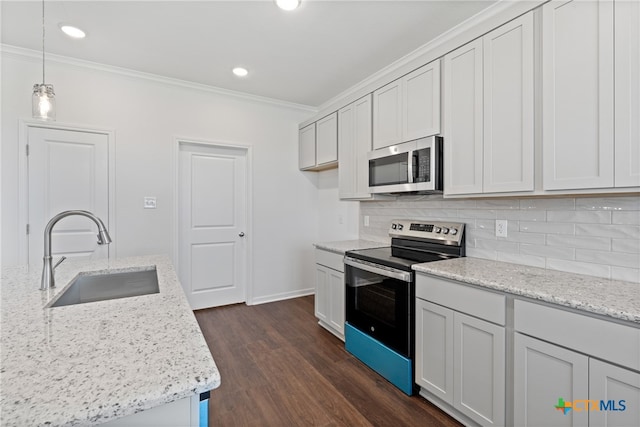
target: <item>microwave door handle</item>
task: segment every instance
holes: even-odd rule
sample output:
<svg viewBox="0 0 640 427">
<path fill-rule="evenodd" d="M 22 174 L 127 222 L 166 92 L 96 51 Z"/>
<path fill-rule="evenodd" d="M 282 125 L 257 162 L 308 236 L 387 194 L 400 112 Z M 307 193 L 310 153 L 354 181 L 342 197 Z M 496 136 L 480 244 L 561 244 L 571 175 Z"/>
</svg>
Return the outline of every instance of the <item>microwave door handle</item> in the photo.
<svg viewBox="0 0 640 427">
<path fill-rule="evenodd" d="M 408 153 L 409 157 L 408 162 L 408 183 L 414 183 L 416 178 L 415 173 L 417 169 L 417 152 L 412 150 Z"/>
</svg>

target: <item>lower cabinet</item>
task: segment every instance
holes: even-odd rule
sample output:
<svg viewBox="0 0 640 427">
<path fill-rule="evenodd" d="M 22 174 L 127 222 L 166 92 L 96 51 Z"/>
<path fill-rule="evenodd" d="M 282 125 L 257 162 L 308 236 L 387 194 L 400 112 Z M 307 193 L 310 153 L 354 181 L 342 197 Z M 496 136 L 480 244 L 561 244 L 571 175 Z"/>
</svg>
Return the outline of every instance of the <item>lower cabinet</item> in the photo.
<svg viewBox="0 0 640 427">
<path fill-rule="evenodd" d="M 640 426 L 640 329 L 635 328 L 547 306 L 516 300 L 514 306 L 514 425 L 542 427 L 547 426 Z"/>
<path fill-rule="evenodd" d="M 334 253 L 318 249 L 316 251 L 316 280 L 315 303 L 315 314 L 319 321 L 319 324 L 344 341 L 345 303 L 345 297 L 343 256 Z"/>
<path fill-rule="evenodd" d="M 504 297 L 499 295 L 435 278 L 419 276 L 417 280 L 416 317 L 416 345 L 415 376 L 416 382 L 423 390 L 422 395 L 428 399 L 431 394 L 465 417 L 458 417 L 464 422 L 466 417 L 483 426 L 505 425 L 505 376 L 506 372 L 505 357 L 505 327 L 479 318 L 484 310 L 502 306 L 504 312 Z M 481 307 L 483 298 L 476 298 L 475 292 L 488 295 L 491 303 L 485 308 Z M 457 310 L 465 310 L 469 301 L 477 306 L 471 309 L 473 316 Z M 425 300 L 422 296 L 436 300 L 435 302 Z"/>
<path fill-rule="evenodd" d="M 150 426 L 159 427 L 166 426 L 203 427 L 209 425 L 208 420 L 208 406 L 209 398 L 201 399 L 200 395 L 185 398 L 121 418 L 104 423 L 103 425 L 107 427 L 146 427 Z"/>
</svg>

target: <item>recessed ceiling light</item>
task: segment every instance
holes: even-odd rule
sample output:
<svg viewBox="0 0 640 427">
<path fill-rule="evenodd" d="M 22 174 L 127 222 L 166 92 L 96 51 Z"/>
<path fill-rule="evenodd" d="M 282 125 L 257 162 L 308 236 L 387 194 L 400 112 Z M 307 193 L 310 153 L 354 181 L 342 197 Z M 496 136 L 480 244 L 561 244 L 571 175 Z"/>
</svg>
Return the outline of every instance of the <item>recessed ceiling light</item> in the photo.
<svg viewBox="0 0 640 427">
<path fill-rule="evenodd" d="M 240 77 L 244 77 L 248 75 L 248 70 L 242 67 L 237 67 L 232 70 L 232 71 L 236 76 Z"/>
<path fill-rule="evenodd" d="M 276 0 L 276 2 L 277 6 L 284 10 L 289 11 L 294 10 L 300 6 L 301 0 Z"/>
<path fill-rule="evenodd" d="M 67 35 L 70 37 L 74 38 L 79 39 L 85 38 L 86 35 L 84 31 L 76 27 L 69 25 L 64 24 L 60 24 L 59 26 L 62 31 Z"/>
</svg>

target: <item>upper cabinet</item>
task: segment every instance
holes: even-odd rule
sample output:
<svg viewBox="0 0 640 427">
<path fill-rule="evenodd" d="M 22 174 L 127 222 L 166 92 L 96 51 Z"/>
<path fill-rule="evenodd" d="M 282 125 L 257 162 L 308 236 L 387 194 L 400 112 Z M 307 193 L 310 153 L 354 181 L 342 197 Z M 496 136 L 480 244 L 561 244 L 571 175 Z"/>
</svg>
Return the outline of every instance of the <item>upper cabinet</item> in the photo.
<svg viewBox="0 0 640 427">
<path fill-rule="evenodd" d="M 368 165 L 367 154 L 372 148 L 372 95 L 369 94 L 343 108 L 338 111 L 338 145 L 340 162 L 339 163 L 339 199 L 368 199 L 373 198 L 368 191 Z"/>
<path fill-rule="evenodd" d="M 533 14 L 529 13 L 502 26 L 482 37 L 444 56 L 444 189 L 445 195 L 534 191 L 534 59 Z"/>
<path fill-rule="evenodd" d="M 299 130 L 299 168 L 302 170 L 320 170 L 338 167 L 338 145 L 337 112 L 335 112 Z"/>
<path fill-rule="evenodd" d="M 614 182 L 616 187 L 640 186 L 640 39 L 640 2 L 629 0 L 614 2 L 615 18 L 615 171 Z"/>
<path fill-rule="evenodd" d="M 381 148 L 407 141 L 438 134 L 440 133 L 440 60 L 436 60 L 373 92 L 373 149 Z"/>
<path fill-rule="evenodd" d="M 543 6 L 542 54 L 543 70 L 542 78 L 543 96 L 543 185 L 545 190 L 554 190 L 614 187 L 614 29 L 613 2 L 609 0 L 587 1 L 574 0 L 570 1 L 551 1 Z"/>
</svg>

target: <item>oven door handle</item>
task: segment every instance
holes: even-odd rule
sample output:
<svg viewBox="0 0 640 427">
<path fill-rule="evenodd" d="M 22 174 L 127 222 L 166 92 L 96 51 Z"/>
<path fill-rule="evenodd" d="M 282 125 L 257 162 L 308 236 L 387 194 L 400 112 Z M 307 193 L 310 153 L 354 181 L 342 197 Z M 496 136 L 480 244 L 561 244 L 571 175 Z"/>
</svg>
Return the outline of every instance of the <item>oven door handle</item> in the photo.
<svg viewBox="0 0 640 427">
<path fill-rule="evenodd" d="M 400 280 L 406 282 L 411 283 L 411 274 L 412 273 L 394 269 L 388 269 L 382 268 L 372 265 L 368 263 L 363 263 L 349 257 L 344 257 L 344 264 L 359 269 L 383 276 Z"/>
</svg>

